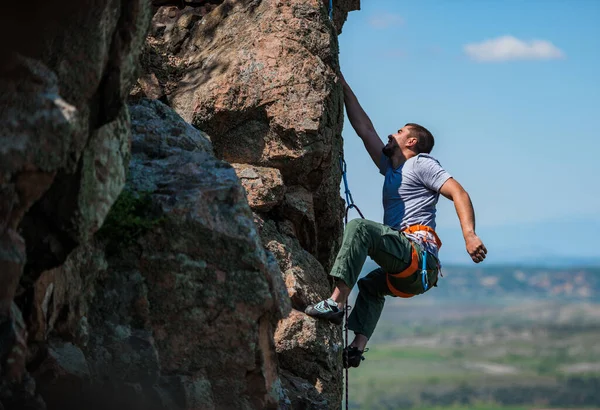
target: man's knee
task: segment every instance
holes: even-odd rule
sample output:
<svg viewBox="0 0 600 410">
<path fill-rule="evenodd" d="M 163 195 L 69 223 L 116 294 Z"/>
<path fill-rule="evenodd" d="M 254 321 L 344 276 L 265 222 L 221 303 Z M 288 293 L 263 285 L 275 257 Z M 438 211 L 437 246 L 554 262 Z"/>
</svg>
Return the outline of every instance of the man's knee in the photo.
<svg viewBox="0 0 600 410">
<path fill-rule="evenodd" d="M 363 219 L 357 218 L 351 220 L 347 223 L 346 228 L 348 230 L 353 230 L 351 231 L 363 229 L 365 225 L 365 220 Z"/>
<path fill-rule="evenodd" d="M 375 234 L 380 232 L 380 225 L 376 222 L 365 219 L 360 218 L 356 218 L 348 222 L 345 229 L 349 232 L 364 234 Z"/>
<path fill-rule="evenodd" d="M 384 298 L 384 292 L 380 288 L 383 284 L 379 284 L 371 277 L 367 276 L 362 278 L 357 281 L 357 285 L 360 293 L 367 294 L 371 297 L 378 298 Z"/>
<path fill-rule="evenodd" d="M 369 292 L 368 287 L 369 289 L 366 278 L 363 277 L 357 281 L 357 285 L 360 292 Z"/>
</svg>

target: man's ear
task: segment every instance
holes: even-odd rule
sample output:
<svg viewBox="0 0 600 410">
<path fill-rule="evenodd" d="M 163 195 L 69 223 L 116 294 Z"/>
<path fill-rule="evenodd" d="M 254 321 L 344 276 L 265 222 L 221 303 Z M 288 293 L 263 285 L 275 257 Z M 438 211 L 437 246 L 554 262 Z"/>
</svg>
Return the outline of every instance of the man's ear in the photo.
<svg viewBox="0 0 600 410">
<path fill-rule="evenodd" d="M 412 147 L 417 145 L 418 139 L 415 137 L 411 137 L 407 139 L 407 146 Z"/>
</svg>

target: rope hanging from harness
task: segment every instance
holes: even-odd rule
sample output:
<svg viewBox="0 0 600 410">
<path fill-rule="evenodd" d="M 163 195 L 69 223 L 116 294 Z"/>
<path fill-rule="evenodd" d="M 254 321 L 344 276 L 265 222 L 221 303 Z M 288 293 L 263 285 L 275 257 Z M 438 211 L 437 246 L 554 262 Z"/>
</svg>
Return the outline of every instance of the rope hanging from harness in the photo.
<svg viewBox="0 0 600 410">
<path fill-rule="evenodd" d="M 332 20 L 333 14 L 333 0 L 329 0 L 329 19 Z"/>
<path fill-rule="evenodd" d="M 348 213 L 351 208 L 355 208 L 363 220 L 365 218 L 359 208 L 354 203 L 349 187 L 347 177 L 347 170 L 346 163 L 342 155 L 340 155 L 339 162 L 345 189 L 346 203 L 345 216 L 344 221 L 346 226 L 348 222 Z M 344 335 L 345 345 L 344 349 L 347 355 L 348 347 L 348 314 L 349 308 L 350 308 L 346 299 L 345 308 L 345 314 Z M 346 410 L 349 408 L 349 380 L 348 378 L 349 370 L 347 366 L 345 369 L 345 404 Z M 331 0 L 330 2 L 330 17 L 331 15 Z"/>
</svg>

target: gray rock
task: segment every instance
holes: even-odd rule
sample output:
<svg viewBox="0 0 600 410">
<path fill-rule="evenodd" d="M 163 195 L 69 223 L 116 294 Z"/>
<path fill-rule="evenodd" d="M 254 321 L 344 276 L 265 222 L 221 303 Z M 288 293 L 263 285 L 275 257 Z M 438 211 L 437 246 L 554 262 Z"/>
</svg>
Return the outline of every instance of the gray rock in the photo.
<svg viewBox="0 0 600 410">
<path fill-rule="evenodd" d="M 278 370 L 273 334 L 277 320 L 289 313 L 290 305 L 279 269 L 271 256 L 265 252 L 254 224 L 244 191 L 232 167 L 212 156 L 209 142 L 201 132 L 188 125 L 160 101 L 142 101 L 131 106 L 133 130 L 130 169 L 126 190 L 134 195 L 147 194 L 157 223 L 110 258 L 106 280 L 100 284 L 104 292 L 97 295 L 89 320 L 95 332 L 88 345 L 93 371 L 99 375 L 113 373 L 132 382 L 140 379 L 145 368 L 155 363 L 160 387 L 156 389 L 142 379 L 141 385 L 145 392 L 158 395 L 162 403 L 174 403 L 180 409 L 213 408 L 259 409 L 276 407 L 277 399 L 271 394 Z M 135 358 L 145 350 L 131 338 L 143 329 L 150 330 L 152 337 L 145 339 L 155 347 L 157 355 Z"/>
</svg>

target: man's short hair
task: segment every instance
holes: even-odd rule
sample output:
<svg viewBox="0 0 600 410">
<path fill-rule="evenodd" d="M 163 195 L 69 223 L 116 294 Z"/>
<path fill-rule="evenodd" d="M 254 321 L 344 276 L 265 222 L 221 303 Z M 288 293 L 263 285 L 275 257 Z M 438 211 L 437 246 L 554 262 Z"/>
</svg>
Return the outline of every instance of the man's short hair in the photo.
<svg viewBox="0 0 600 410">
<path fill-rule="evenodd" d="M 418 124 L 413 123 L 409 123 L 405 126 L 409 126 L 411 134 L 417 138 L 417 143 L 416 145 L 418 153 L 430 153 L 433 148 L 435 142 L 433 136 L 429 130 L 422 126 Z"/>
</svg>

